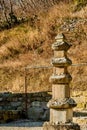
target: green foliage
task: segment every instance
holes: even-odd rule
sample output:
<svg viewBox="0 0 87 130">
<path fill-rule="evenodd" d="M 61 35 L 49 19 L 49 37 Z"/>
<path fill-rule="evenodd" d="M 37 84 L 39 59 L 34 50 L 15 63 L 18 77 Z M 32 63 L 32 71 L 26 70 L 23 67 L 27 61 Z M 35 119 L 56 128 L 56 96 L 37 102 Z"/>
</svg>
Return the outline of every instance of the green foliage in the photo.
<svg viewBox="0 0 87 130">
<path fill-rule="evenodd" d="M 9 41 L 9 37 L 8 36 L 4 36 L 3 39 L 0 39 L 0 46 L 4 45 L 5 44 Z"/>
<path fill-rule="evenodd" d="M 44 53 L 43 52 L 43 47 L 42 49 L 41 47 L 37 49 L 38 54 Z"/>
<path fill-rule="evenodd" d="M 74 11 L 78 11 L 82 9 L 82 7 L 86 6 L 87 2 L 87 0 L 74 0 L 74 3 L 76 6 Z"/>
<path fill-rule="evenodd" d="M 12 12 L 10 13 L 9 14 L 11 24 L 17 24 L 18 23 L 17 16 Z"/>
<path fill-rule="evenodd" d="M 87 0 L 74 0 L 74 3 L 78 5 L 79 4 L 87 4 Z"/>
</svg>

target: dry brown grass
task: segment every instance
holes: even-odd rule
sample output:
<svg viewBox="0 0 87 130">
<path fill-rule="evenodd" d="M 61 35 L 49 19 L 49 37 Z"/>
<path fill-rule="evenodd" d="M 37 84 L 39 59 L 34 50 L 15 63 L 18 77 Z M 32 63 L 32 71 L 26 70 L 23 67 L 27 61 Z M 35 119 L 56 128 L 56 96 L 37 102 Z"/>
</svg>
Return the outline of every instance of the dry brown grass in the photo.
<svg viewBox="0 0 87 130">
<path fill-rule="evenodd" d="M 30 54 L 30 57 L 28 55 L 28 58 L 33 60 L 31 57 L 33 54 L 38 59 L 40 56 L 44 58 L 48 57 L 49 59 L 51 54 L 52 56 L 52 52 L 50 51 L 52 42 L 54 41 L 54 36 L 55 38 L 56 34 L 61 32 L 59 28 L 59 26 L 63 23 L 65 19 L 71 19 L 75 17 L 87 18 L 86 17 L 86 13 L 85 13 L 87 9 L 86 7 L 79 12 L 73 13 L 72 10 L 72 5 L 60 2 L 59 4 L 52 7 L 47 11 L 49 12 L 39 12 L 37 15 L 37 17 L 33 16 L 30 18 L 33 18 L 33 21 L 29 20 L 27 23 L 19 25 L 19 26 L 12 29 L 1 32 L 0 33 L 0 58 L 2 62 L 1 63 L 9 63 L 8 61 L 10 60 L 10 61 L 15 59 L 15 63 L 19 63 L 18 62 L 18 58 L 21 62 L 21 66 L 22 64 L 21 57 L 24 57 L 23 55 L 25 55 L 25 59 L 27 54 Z M 78 25 L 78 30 L 76 30 L 75 34 L 77 33 L 78 35 L 84 30 L 87 34 L 86 30 L 86 26 L 85 28 L 83 24 L 82 26 L 81 24 L 80 29 Z M 71 35 L 74 35 L 70 33 L 68 33 Z M 75 35 L 74 38 L 75 40 Z M 26 62 L 28 59 L 25 61 Z M 24 61 L 23 64 L 24 66 Z M 80 40 L 82 40 L 81 38 Z M 16 61 L 17 59 L 17 62 Z"/>
<path fill-rule="evenodd" d="M 11 91 L 11 87 L 13 91 L 19 90 L 18 91 L 23 89 L 24 82 L 24 78 L 23 74 L 20 80 L 20 75 L 25 73 L 23 72 L 25 71 L 20 72 L 20 68 L 29 65 L 50 65 L 50 59 L 53 55 L 52 48 L 51 50 L 51 45 L 54 41 L 55 36 L 59 33 L 62 32 L 64 33 L 68 41 L 72 43 L 72 47 L 68 53 L 68 56 L 72 59 L 73 63 L 77 63 L 86 62 L 87 60 L 87 56 L 86 58 L 87 52 L 87 22 L 81 23 L 77 23 L 75 28 L 73 31 L 69 31 L 65 30 L 61 31 L 60 26 L 66 22 L 66 24 L 69 24 L 69 20 L 75 18 L 79 19 L 77 18 L 86 19 L 87 17 L 87 7 L 86 7 L 80 11 L 75 13 L 72 12 L 72 5 L 68 4 L 61 3 L 52 7 L 46 12 L 40 12 L 37 14 L 30 17 L 29 21 L 16 27 L 9 30 L 5 30 L 1 32 L 0 33 L 0 67 L 4 69 L 2 69 L 4 74 L 1 73 L 0 76 L 1 81 L 0 82 L 1 86 L 6 86 L 2 88 L 7 91 L 7 90 Z M 86 68 L 81 68 L 81 70 L 78 66 L 77 68 L 70 68 L 70 73 L 72 73 L 73 79 L 72 85 L 71 83 L 72 88 L 79 88 L 79 86 L 85 90 L 86 88 L 86 81 L 81 83 L 81 77 L 85 75 L 86 71 Z M 32 90 L 38 91 L 43 90 L 45 91 L 49 89 L 47 86 L 48 83 L 46 84 L 43 84 L 43 87 L 38 86 L 38 83 L 42 81 L 38 81 L 35 86 L 31 84 L 31 88 L 30 86 L 29 91 L 34 91 Z M 12 78 L 9 71 L 11 70 L 11 68 L 13 73 L 14 71 L 14 75 Z M 35 82 L 35 78 L 31 78 L 32 83 Z M 6 67 L 10 70 L 5 74 Z M 19 70 L 18 72 L 14 69 L 18 68 Z M 9 78 L 5 79 L 9 74 Z M 20 81 L 19 83 L 17 79 L 17 77 Z M 75 80 L 78 75 L 78 77 L 76 81 Z M 32 85 L 35 87 L 32 88 Z M 46 77 L 48 74 L 47 72 Z M 43 76 L 42 73 L 41 76 Z M 86 80 L 86 77 L 84 79 Z M 3 74 L 3 79 L 2 77 Z"/>
<path fill-rule="evenodd" d="M 73 16 L 75 17 L 86 18 L 87 18 L 87 6 L 83 8 L 79 11 L 77 11 L 76 14 L 75 12 Z"/>
</svg>

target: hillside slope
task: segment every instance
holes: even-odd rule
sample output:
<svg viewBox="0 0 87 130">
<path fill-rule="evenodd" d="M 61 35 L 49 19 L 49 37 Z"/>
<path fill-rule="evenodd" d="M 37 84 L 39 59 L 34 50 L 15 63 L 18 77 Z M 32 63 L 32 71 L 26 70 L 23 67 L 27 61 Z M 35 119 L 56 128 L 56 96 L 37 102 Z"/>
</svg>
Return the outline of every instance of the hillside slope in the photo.
<svg viewBox="0 0 87 130">
<path fill-rule="evenodd" d="M 24 92 L 24 67 L 28 65 L 32 66 L 39 65 L 50 65 L 50 61 L 53 54 L 51 47 L 51 45 L 55 40 L 55 36 L 59 33 L 64 33 L 66 37 L 68 42 L 69 42 L 73 45 L 67 55 L 71 58 L 73 63 L 83 63 L 87 62 L 87 11 L 87 7 L 85 7 L 79 11 L 75 12 L 73 12 L 73 8 L 72 4 L 66 4 L 60 3 L 57 5 L 55 5 L 48 10 L 47 12 L 43 12 L 35 14 L 29 17 L 29 18 L 26 22 L 15 27 L 11 29 L 2 31 L 0 33 L 0 85 L 1 91 L 9 91 L 20 92 Z M 34 76 L 31 76 L 31 85 L 28 84 L 29 88 L 28 91 L 34 91 L 32 90 L 38 91 L 42 91 L 51 90 L 50 84 L 49 86 L 48 79 L 46 82 L 46 77 L 52 73 L 52 71 L 44 72 L 44 77 L 41 70 L 35 70 L 36 74 L 34 74 Z M 87 68 L 86 66 L 82 66 L 80 67 L 70 67 L 70 72 L 73 76 L 73 80 L 71 84 L 71 88 L 76 89 L 86 90 L 86 86 L 87 82 L 86 77 L 87 79 Z M 39 80 L 37 80 L 32 77 L 36 77 L 37 74 L 41 74 Z M 45 80 L 45 84 L 41 83 Z M 32 74 L 33 69 L 30 74 L 32 75 Z M 35 81 L 37 81 L 36 83 L 35 85 Z M 41 78 L 42 75 L 42 80 Z"/>
</svg>

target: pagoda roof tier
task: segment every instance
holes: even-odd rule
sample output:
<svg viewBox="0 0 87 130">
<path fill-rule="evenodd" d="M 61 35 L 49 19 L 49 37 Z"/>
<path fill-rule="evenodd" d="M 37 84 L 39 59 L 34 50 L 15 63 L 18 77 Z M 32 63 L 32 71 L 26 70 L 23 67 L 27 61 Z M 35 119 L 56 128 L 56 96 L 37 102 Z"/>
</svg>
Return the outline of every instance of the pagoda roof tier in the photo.
<svg viewBox="0 0 87 130">
<path fill-rule="evenodd" d="M 65 98 L 63 99 L 52 99 L 48 102 L 47 106 L 50 108 L 59 109 L 65 109 L 72 108 L 77 106 L 76 101 L 75 103 L 74 99 L 70 98 Z"/>
<path fill-rule="evenodd" d="M 62 67 L 69 66 L 73 63 L 72 62 L 69 58 L 64 57 L 62 58 L 52 58 L 52 62 L 53 66 L 58 67 Z"/>
<path fill-rule="evenodd" d="M 59 40 L 60 41 L 56 41 L 53 45 L 52 43 L 52 49 L 56 51 L 60 51 L 64 50 L 67 51 L 71 46 L 72 45 L 67 43 L 67 42 Z"/>
</svg>

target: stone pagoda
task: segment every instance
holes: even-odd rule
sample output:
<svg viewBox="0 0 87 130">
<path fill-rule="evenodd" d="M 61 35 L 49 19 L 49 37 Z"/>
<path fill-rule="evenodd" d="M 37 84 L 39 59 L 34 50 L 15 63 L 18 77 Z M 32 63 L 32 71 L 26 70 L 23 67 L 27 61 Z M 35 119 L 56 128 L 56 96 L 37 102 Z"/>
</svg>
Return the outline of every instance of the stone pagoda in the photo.
<svg viewBox="0 0 87 130">
<path fill-rule="evenodd" d="M 53 45 L 52 43 L 52 48 L 54 51 L 54 56 L 52 60 L 53 70 L 53 74 L 50 78 L 50 80 L 52 83 L 52 99 L 49 101 L 48 106 L 50 109 L 50 121 L 44 123 L 43 130 L 80 130 L 80 129 L 79 125 L 72 122 L 73 114 L 73 110 L 71 109 L 77 105 L 73 99 L 71 98 L 70 97 L 70 89 L 69 84 L 72 79 L 71 75 L 69 73 L 67 68 L 72 64 L 72 62 L 67 56 L 67 52 L 71 45 L 67 43 L 64 35 L 62 34 L 60 34 L 55 37 L 56 42 Z"/>
</svg>

